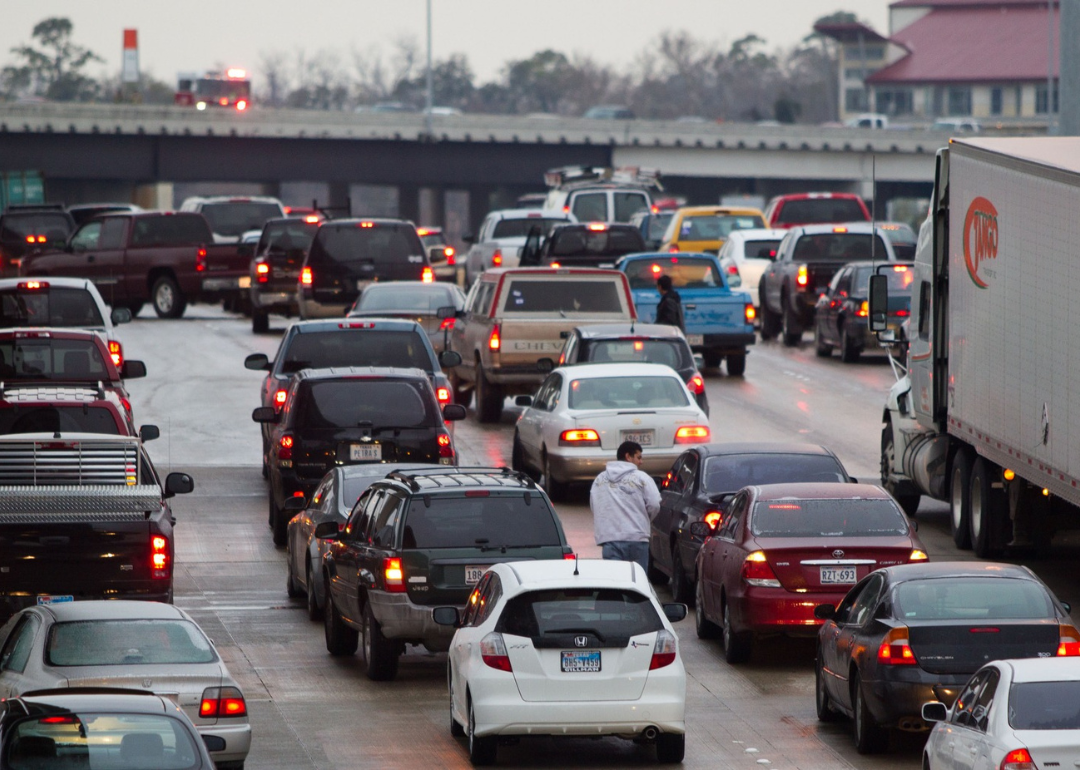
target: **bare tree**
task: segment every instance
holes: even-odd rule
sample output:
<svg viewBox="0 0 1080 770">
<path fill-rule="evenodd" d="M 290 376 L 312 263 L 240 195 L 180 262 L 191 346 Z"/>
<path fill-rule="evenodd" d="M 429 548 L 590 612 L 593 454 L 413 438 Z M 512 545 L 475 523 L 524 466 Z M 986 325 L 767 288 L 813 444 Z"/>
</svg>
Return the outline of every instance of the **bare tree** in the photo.
<svg viewBox="0 0 1080 770">
<path fill-rule="evenodd" d="M 265 81 L 265 91 L 261 99 L 265 105 L 276 108 L 284 105 L 292 79 L 287 55 L 283 51 L 276 50 L 260 53 L 259 70 Z"/>
</svg>

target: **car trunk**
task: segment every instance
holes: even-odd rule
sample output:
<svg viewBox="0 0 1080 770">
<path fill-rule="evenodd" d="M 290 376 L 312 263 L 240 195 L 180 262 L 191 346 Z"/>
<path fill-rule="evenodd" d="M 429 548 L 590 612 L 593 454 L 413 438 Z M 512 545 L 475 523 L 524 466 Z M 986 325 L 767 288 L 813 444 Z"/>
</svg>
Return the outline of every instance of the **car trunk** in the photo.
<svg viewBox="0 0 1080 770">
<path fill-rule="evenodd" d="M 807 281 L 803 290 L 815 298 L 826 292 L 835 274 L 846 264 L 841 261 L 824 261 L 822 262 L 808 262 L 804 263 L 807 269 Z"/>
<path fill-rule="evenodd" d="M 515 367 L 535 367 L 537 361 L 543 358 L 557 359 L 564 345 L 563 332 L 567 333 L 583 321 L 580 314 L 566 314 L 570 317 L 527 318 L 510 316 L 503 319 L 500 324 L 500 350 L 491 353 L 496 356 L 500 368 Z M 611 320 L 625 320 L 620 316 L 612 316 Z"/>
<path fill-rule="evenodd" d="M 523 700 L 531 702 L 625 701 L 639 699 L 646 683 L 657 634 L 652 632 L 629 637 L 599 636 L 595 631 L 568 618 L 563 632 L 546 634 L 532 638 L 503 634 L 519 693 Z"/>
<path fill-rule="evenodd" d="M 304 477 L 321 478 L 326 471 L 336 465 L 382 462 L 439 462 L 439 449 L 434 429 L 430 426 L 402 428 L 361 426 L 346 428 L 305 428 L 294 435 L 293 458 L 298 474 Z"/>
<path fill-rule="evenodd" d="M 1040 730 L 1015 730 L 1014 734 L 1018 744 L 1027 747 L 1036 768 L 1063 768 L 1076 767 L 1080 757 L 1080 729 L 1042 729 Z"/>
<path fill-rule="evenodd" d="M 292 249 L 285 252 L 270 251 L 266 261 L 270 264 L 270 276 L 267 284 L 258 284 L 262 290 L 281 291 L 295 291 L 297 287 L 305 257 L 305 251 L 298 249 Z"/>
<path fill-rule="evenodd" d="M 205 246 L 206 254 L 205 269 L 202 278 L 213 277 L 233 276 L 240 277 L 249 275 L 251 252 L 240 248 L 234 244 L 213 245 L 209 244 Z"/>
<path fill-rule="evenodd" d="M 784 588 L 791 591 L 828 592 L 845 593 L 856 583 L 871 572 L 884 566 L 907 563 L 912 550 L 911 540 L 905 536 L 879 540 L 872 544 L 857 545 L 838 539 L 822 538 L 817 542 L 804 538 L 777 538 L 759 539 L 758 543 L 763 546 L 769 565 Z"/>
<path fill-rule="evenodd" d="M 904 622 L 909 628 L 909 644 L 920 666 L 928 672 L 938 674 L 966 674 L 974 672 L 989 660 L 1054 656 L 1059 644 L 1059 622 L 1055 619 L 997 620 L 989 619 L 977 622 L 949 620 L 917 622 L 908 618 Z"/>
<path fill-rule="evenodd" d="M 628 409 L 572 412 L 576 427 L 595 429 L 600 436 L 602 449 L 614 452 L 623 441 L 636 441 L 647 451 L 651 449 L 670 449 L 675 446 L 675 432 L 680 425 L 699 424 L 700 416 L 696 407 L 687 407 Z"/>
<path fill-rule="evenodd" d="M 200 726 L 215 725 L 217 718 L 200 718 L 200 705 L 205 688 L 224 686 L 223 674 L 220 664 L 201 663 L 197 664 L 172 664 L 150 665 L 79 667 L 79 675 L 67 678 L 66 687 L 104 687 L 149 690 L 177 704 L 191 721 Z M 177 673 L 187 667 L 189 672 Z M 56 670 L 62 672 L 65 668 L 61 667 Z"/>
<path fill-rule="evenodd" d="M 564 556 L 562 547 L 557 545 L 528 549 L 529 553 L 525 556 L 514 552 L 522 550 L 510 546 L 506 551 L 493 547 L 483 551 L 476 545 L 470 547 L 406 550 L 401 553 L 404 576 L 410 600 L 419 605 L 449 605 L 464 606 L 479 578 L 492 564 L 533 559 L 560 559 Z"/>
</svg>

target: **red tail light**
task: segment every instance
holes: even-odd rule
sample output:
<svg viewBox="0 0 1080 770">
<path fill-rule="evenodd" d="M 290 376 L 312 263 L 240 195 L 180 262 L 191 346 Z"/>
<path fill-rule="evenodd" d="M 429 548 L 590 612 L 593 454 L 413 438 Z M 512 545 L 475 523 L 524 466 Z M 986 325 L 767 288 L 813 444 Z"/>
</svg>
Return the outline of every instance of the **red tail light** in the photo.
<svg viewBox="0 0 1080 770">
<path fill-rule="evenodd" d="M 304 216 L 304 222 L 311 224 L 318 224 L 320 221 L 320 216 L 317 214 L 312 214 Z"/>
<path fill-rule="evenodd" d="M 717 528 L 722 523 L 723 515 L 721 511 L 708 511 L 705 515 L 703 520 L 713 529 Z"/>
<path fill-rule="evenodd" d="M 727 269 L 728 274 L 734 276 L 739 274 L 738 267 L 734 264 L 730 264 Z"/>
<path fill-rule="evenodd" d="M 601 446 L 599 435 L 594 429 L 570 429 L 564 431 L 560 434 L 559 441 L 559 446 L 593 447 L 597 447 Z"/>
<path fill-rule="evenodd" d="M 673 244 L 667 249 L 671 253 L 676 253 L 680 251 L 679 246 L 675 244 Z"/>
<path fill-rule="evenodd" d="M 602 232 L 608 229 L 606 224 L 602 222 L 593 222 L 588 224 L 588 230 L 595 232 Z"/>
<path fill-rule="evenodd" d="M 43 282 L 34 280 L 17 283 L 17 291 L 31 291 L 48 290 L 50 285 L 48 282 Z"/>
<path fill-rule="evenodd" d="M 310 267 L 303 267 L 301 272 L 300 283 L 303 285 L 308 286 L 312 285 L 313 279 L 312 272 Z"/>
<path fill-rule="evenodd" d="M 744 314 L 747 323 L 752 323 L 755 321 L 757 313 L 756 309 L 752 303 L 748 303 L 745 307 Z"/>
<path fill-rule="evenodd" d="M 278 454 L 279 460 L 292 460 L 292 452 L 294 445 L 294 437 L 290 434 L 286 433 L 281 436 L 279 440 L 279 452 Z"/>
<path fill-rule="evenodd" d="M 696 425 L 680 427 L 676 432 L 675 439 L 675 444 L 707 443 L 710 439 L 710 430 L 708 426 Z"/>
<path fill-rule="evenodd" d="M 206 269 L 206 262 L 207 252 L 205 248 L 200 247 L 197 251 L 196 258 L 196 272 L 204 272 Z"/>
<path fill-rule="evenodd" d="M 688 384 L 690 391 L 696 395 L 700 395 L 704 393 L 704 384 L 703 379 L 700 374 L 695 373 L 691 378 Z"/>
<path fill-rule="evenodd" d="M 239 111 L 245 111 L 248 105 L 246 101 L 241 99 L 236 104 L 236 109 Z"/>
<path fill-rule="evenodd" d="M 576 560 L 577 557 L 573 552 L 563 553 L 563 559 L 566 560 Z"/>
<path fill-rule="evenodd" d="M 445 387 L 439 387 L 436 391 L 437 399 L 440 404 L 446 404 L 450 402 L 450 390 Z"/>
<path fill-rule="evenodd" d="M 438 441 L 439 453 L 440 458 L 453 458 L 455 454 L 451 438 L 448 434 L 439 434 L 437 441 Z"/>
<path fill-rule="evenodd" d="M 497 249 L 493 254 L 492 261 L 493 266 L 497 267 L 501 266 L 503 261 L 501 253 L 501 250 Z"/>
<path fill-rule="evenodd" d="M 665 667 L 672 664 L 675 660 L 677 655 L 677 647 L 675 638 L 667 629 L 663 629 L 657 632 L 655 647 L 650 663 L 649 670 L 653 670 Z"/>
<path fill-rule="evenodd" d="M 865 318 L 869 316 L 868 307 L 868 301 L 863 301 L 860 306 L 857 312 L 857 316 Z"/>
<path fill-rule="evenodd" d="M 275 392 L 274 399 L 274 406 L 279 409 L 283 406 L 287 399 L 287 390 L 283 389 L 280 389 Z"/>
<path fill-rule="evenodd" d="M 800 265 L 798 269 L 796 281 L 799 287 L 806 287 L 808 284 L 808 270 L 806 265 Z"/>
<path fill-rule="evenodd" d="M 916 665 L 917 661 L 909 643 L 909 632 L 907 626 L 900 626 L 889 630 L 878 649 L 877 657 L 879 665 Z"/>
<path fill-rule="evenodd" d="M 440 331 L 453 330 L 455 326 L 455 318 L 447 318 L 443 319 L 440 325 Z"/>
<path fill-rule="evenodd" d="M 170 557 L 168 549 L 168 539 L 164 536 L 156 535 L 151 538 L 152 553 L 151 554 L 151 566 L 152 578 L 157 579 L 168 579 L 170 572 Z"/>
<path fill-rule="evenodd" d="M 456 263 L 456 250 L 452 247 L 448 246 L 444 248 L 444 254 L 448 266 L 454 266 Z"/>
<path fill-rule="evenodd" d="M 199 716 L 205 718 L 218 718 L 243 717 L 247 715 L 246 702 L 240 690 L 234 687 L 218 687 L 204 689 L 200 705 Z"/>
<path fill-rule="evenodd" d="M 488 342 L 489 349 L 493 351 L 497 351 L 501 349 L 500 327 L 497 323 L 491 331 Z"/>
<path fill-rule="evenodd" d="M 501 633 L 491 633 L 484 637 L 480 643 L 481 658 L 487 666 L 506 672 L 512 672 L 512 666 Z"/>
<path fill-rule="evenodd" d="M 1022 748 L 1010 751 L 1003 759 L 1000 765 L 1000 770 L 1039 770 L 1027 749 Z"/>
<path fill-rule="evenodd" d="M 429 267 L 424 267 L 422 273 L 421 279 L 423 283 L 434 283 L 434 275 L 432 269 Z"/>
<path fill-rule="evenodd" d="M 747 555 L 741 568 L 741 578 L 751 586 L 758 587 L 780 588 L 781 584 L 769 564 L 764 551 L 756 551 Z"/>
<path fill-rule="evenodd" d="M 1058 657 L 1075 656 L 1080 656 L 1080 632 L 1073 626 L 1063 624 L 1059 626 L 1059 645 L 1056 653 Z"/>
<path fill-rule="evenodd" d="M 108 347 L 110 355 L 114 364 L 118 369 L 122 366 L 123 360 L 123 354 L 122 345 L 117 341 L 110 340 L 108 343 Z"/>
<path fill-rule="evenodd" d="M 385 591 L 389 593 L 402 593 L 406 592 L 403 570 L 400 558 L 388 558 L 384 558 L 383 567 L 383 572 Z"/>
<path fill-rule="evenodd" d="M 271 267 L 268 263 L 262 262 L 256 263 L 256 274 L 257 282 L 262 283 L 267 283 L 269 279 L 271 271 Z"/>
</svg>

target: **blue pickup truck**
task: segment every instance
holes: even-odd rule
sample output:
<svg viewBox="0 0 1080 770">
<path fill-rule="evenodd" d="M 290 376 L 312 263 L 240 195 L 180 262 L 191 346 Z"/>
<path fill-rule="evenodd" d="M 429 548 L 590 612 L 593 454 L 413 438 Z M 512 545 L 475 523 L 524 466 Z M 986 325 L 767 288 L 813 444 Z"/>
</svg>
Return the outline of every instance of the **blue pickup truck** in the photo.
<svg viewBox="0 0 1080 770">
<path fill-rule="evenodd" d="M 718 367 L 722 359 L 726 359 L 727 373 L 733 376 L 741 376 L 745 369 L 747 346 L 755 343 L 754 325 L 755 309 L 749 293 L 731 290 L 726 282 L 717 257 L 708 253 L 633 253 L 617 261 L 616 268 L 627 274 L 639 320 L 645 323 L 654 323 L 659 296 L 656 280 L 664 274 L 671 276 L 674 289 L 679 293 L 684 313 L 686 337 L 695 353 L 701 352 L 706 367 Z"/>
</svg>

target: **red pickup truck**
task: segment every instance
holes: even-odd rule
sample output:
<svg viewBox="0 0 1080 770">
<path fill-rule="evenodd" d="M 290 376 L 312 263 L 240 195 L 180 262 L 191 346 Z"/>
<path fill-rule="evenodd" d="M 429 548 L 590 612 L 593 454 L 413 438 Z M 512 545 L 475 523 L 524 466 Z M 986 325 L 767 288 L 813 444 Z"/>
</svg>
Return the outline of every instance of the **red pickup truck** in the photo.
<svg viewBox="0 0 1080 770">
<path fill-rule="evenodd" d="M 19 275 L 39 277 L 52 275 L 83 277 L 93 281 L 106 301 L 114 307 L 128 307 L 135 316 L 146 302 L 150 302 L 159 317 L 180 318 L 189 302 L 215 302 L 227 299 L 246 298 L 251 283 L 248 273 L 251 245 L 215 244 L 211 230 L 202 214 L 154 211 L 107 214 L 91 220 L 75 231 L 60 250 L 40 252 L 23 257 Z"/>
</svg>

